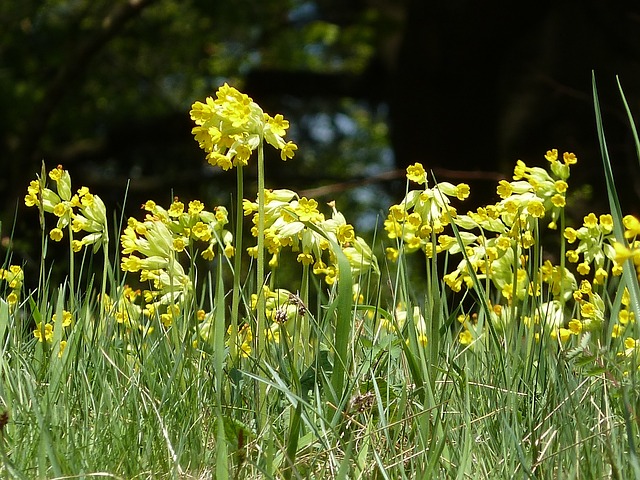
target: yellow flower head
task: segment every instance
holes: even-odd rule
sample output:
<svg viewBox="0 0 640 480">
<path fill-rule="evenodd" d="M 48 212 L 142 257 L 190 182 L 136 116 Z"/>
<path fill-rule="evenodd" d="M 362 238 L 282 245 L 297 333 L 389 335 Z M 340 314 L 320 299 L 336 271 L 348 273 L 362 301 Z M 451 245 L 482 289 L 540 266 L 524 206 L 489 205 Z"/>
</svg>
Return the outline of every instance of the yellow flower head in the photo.
<svg viewBox="0 0 640 480">
<path fill-rule="evenodd" d="M 207 162 L 227 170 L 235 166 L 245 166 L 253 152 L 263 140 L 280 150 L 282 160 L 292 159 L 298 146 L 291 142 L 285 142 L 284 137 L 290 124 L 280 113 L 273 117 L 265 113 L 250 97 L 225 83 L 216 93 L 216 100 L 208 96 L 204 103 L 195 101 L 189 114 L 196 125 L 191 131 L 199 145 L 207 154 Z"/>
<path fill-rule="evenodd" d="M 421 163 L 416 163 L 407 167 L 407 172 L 406 176 L 408 180 L 412 181 L 419 184 L 426 184 L 426 173 L 424 168 Z"/>
</svg>

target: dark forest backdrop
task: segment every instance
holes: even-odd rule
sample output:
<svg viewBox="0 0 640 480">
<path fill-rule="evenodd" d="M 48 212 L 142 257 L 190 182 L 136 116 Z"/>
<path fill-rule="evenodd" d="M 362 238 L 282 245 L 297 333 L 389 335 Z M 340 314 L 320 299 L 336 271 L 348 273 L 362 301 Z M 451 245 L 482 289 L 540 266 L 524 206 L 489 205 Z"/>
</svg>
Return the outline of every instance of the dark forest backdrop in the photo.
<svg viewBox="0 0 640 480">
<path fill-rule="evenodd" d="M 325 187 L 327 201 L 351 184 L 339 200 L 359 214 L 349 221 L 371 223 L 378 209 L 399 198 L 385 196 L 403 174 L 387 173 L 417 161 L 434 170 L 439 179 L 471 182 L 473 198 L 480 202 L 493 200 L 495 179 L 509 174 L 518 157 L 532 164 L 544 162 L 543 153 L 552 147 L 577 153 L 580 161 L 571 185 L 590 184 L 595 192 L 584 200 L 597 205 L 603 186 L 592 103 L 591 71 L 596 73 L 605 113 L 605 127 L 625 206 L 633 211 L 640 191 L 637 160 L 614 76 L 619 75 L 634 114 L 640 114 L 640 4 L 636 1 L 580 0 L 521 2 L 464 0 L 440 2 L 420 0 L 219 0 L 23 0 L 0 3 L 0 187 L 2 236 L 9 235 L 18 208 L 16 232 L 38 229 L 32 212 L 24 212 L 22 198 L 29 180 L 38 172 L 43 158 L 49 168 L 61 163 L 70 171 L 76 188 L 86 184 L 113 208 L 122 206 L 129 181 L 126 210 L 134 213 L 146 198 L 169 204 L 172 195 L 228 204 L 233 174 L 211 170 L 190 134 L 189 107 L 226 81 L 251 95 L 268 113 L 283 113 L 292 123 L 291 137 L 301 148 L 294 162 L 268 162 L 268 186 L 307 189 Z"/>
</svg>

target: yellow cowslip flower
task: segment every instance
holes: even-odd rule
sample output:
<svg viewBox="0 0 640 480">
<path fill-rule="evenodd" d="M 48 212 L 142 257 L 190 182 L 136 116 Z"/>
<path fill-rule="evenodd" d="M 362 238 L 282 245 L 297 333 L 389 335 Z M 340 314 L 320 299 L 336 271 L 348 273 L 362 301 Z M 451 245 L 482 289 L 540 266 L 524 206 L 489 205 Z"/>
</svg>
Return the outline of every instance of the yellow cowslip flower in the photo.
<svg viewBox="0 0 640 480">
<path fill-rule="evenodd" d="M 618 320 L 620 324 L 626 325 L 631 322 L 631 323 L 635 322 L 635 316 L 634 312 L 624 309 L 619 311 Z"/>
<path fill-rule="evenodd" d="M 563 155 L 563 160 L 566 166 L 571 165 L 578 163 L 577 162 L 577 158 L 575 154 L 573 153 L 565 152 Z"/>
<path fill-rule="evenodd" d="M 184 211 L 184 203 L 180 202 L 176 197 L 169 208 L 168 213 L 169 216 L 175 218 L 181 215 Z"/>
<path fill-rule="evenodd" d="M 12 292 L 7 296 L 6 301 L 8 303 L 12 310 L 14 308 L 18 301 L 18 295 L 14 292 Z"/>
<path fill-rule="evenodd" d="M 39 322 L 36 327 L 36 328 L 33 332 L 34 337 L 41 343 L 45 341 L 50 342 L 53 340 L 53 325 L 49 323 L 45 323 L 43 326 L 43 322 Z"/>
<path fill-rule="evenodd" d="M 627 357 L 631 357 L 638 354 L 640 351 L 640 340 L 637 340 L 631 337 L 627 337 L 624 341 L 624 348 L 625 346 L 624 355 Z"/>
<path fill-rule="evenodd" d="M 302 197 L 297 203 L 293 202 L 292 204 L 294 212 L 298 215 L 298 219 L 300 222 L 317 221 L 322 221 L 325 217 L 321 214 L 320 214 L 317 208 L 318 204 L 316 200 L 312 199 L 307 199 L 306 197 Z"/>
<path fill-rule="evenodd" d="M 596 284 L 602 285 L 608 277 L 608 272 L 603 268 L 599 267 L 594 274 L 594 278 L 593 282 L 594 286 Z"/>
<path fill-rule="evenodd" d="M 72 319 L 72 315 L 70 311 L 64 310 L 63 309 L 62 321 L 62 325 L 63 327 L 67 327 L 71 325 Z M 55 312 L 52 316 L 52 321 L 55 323 L 57 319 L 57 315 Z"/>
<path fill-rule="evenodd" d="M 58 354 L 57 353 L 58 358 L 62 358 L 62 357 L 67 346 L 67 341 L 65 340 L 61 340 L 59 345 L 59 349 Z"/>
<path fill-rule="evenodd" d="M 585 216 L 584 219 L 584 226 L 588 228 L 596 228 L 598 224 L 598 219 L 595 214 L 592 212 Z"/>
<path fill-rule="evenodd" d="M 611 335 L 612 338 L 616 338 L 621 337 L 625 330 L 625 326 L 618 323 L 617 323 L 613 325 Z"/>
<path fill-rule="evenodd" d="M 183 252 L 188 245 L 189 241 L 187 237 L 178 237 L 173 239 L 173 247 L 176 252 Z"/>
<path fill-rule="evenodd" d="M 566 181 L 562 180 L 558 180 L 554 182 L 554 187 L 557 193 L 564 194 L 568 189 L 568 185 Z"/>
<path fill-rule="evenodd" d="M 205 207 L 203 203 L 198 200 L 194 200 L 189 202 L 188 207 L 188 211 L 189 215 L 196 215 L 203 211 Z"/>
<path fill-rule="evenodd" d="M 8 269 L 0 269 L 0 279 L 6 281 L 9 286 L 12 290 L 19 290 L 22 286 L 24 279 L 24 271 L 20 266 L 16 265 L 10 265 Z"/>
<path fill-rule="evenodd" d="M 205 241 L 205 242 L 210 240 L 212 236 L 212 232 L 208 224 L 206 224 L 202 221 L 198 221 L 191 229 L 191 233 L 192 237 L 198 240 Z"/>
<path fill-rule="evenodd" d="M 552 331 L 552 337 L 557 338 L 563 343 L 566 343 L 570 338 L 572 334 L 571 330 L 563 327 L 562 327 L 557 330 L 557 332 Z"/>
<path fill-rule="evenodd" d="M 459 333 L 458 339 L 461 345 L 470 345 L 473 341 L 473 334 L 467 329 L 465 329 Z"/>
<path fill-rule="evenodd" d="M 599 216 L 599 225 L 601 229 L 604 233 L 609 233 L 613 231 L 614 224 L 612 215 L 608 214 L 604 214 Z"/>
<path fill-rule="evenodd" d="M 556 194 L 551 197 L 551 201 L 555 207 L 561 208 L 566 206 L 566 199 L 563 195 L 559 194 Z"/>
<path fill-rule="evenodd" d="M 508 181 L 504 180 L 500 180 L 497 189 L 497 194 L 501 197 L 499 198 L 505 199 L 512 195 L 513 191 L 512 185 Z"/>
<path fill-rule="evenodd" d="M 546 152 L 545 157 L 548 161 L 553 162 L 557 161 L 558 159 L 558 150 L 556 149 L 551 149 Z"/>
<path fill-rule="evenodd" d="M 390 247 L 387 247 L 385 250 L 386 256 L 390 261 L 395 262 L 397 261 L 399 257 L 399 253 L 398 249 Z"/>
<path fill-rule="evenodd" d="M 160 315 L 160 319 L 163 325 L 168 328 L 172 325 L 174 320 L 179 316 L 180 312 L 180 306 L 173 304 L 167 306 L 166 312 Z"/>
<path fill-rule="evenodd" d="M 580 308 L 580 312 L 583 317 L 588 318 L 592 318 L 595 316 L 596 312 L 595 306 L 592 303 L 588 302 L 583 302 Z"/>
<path fill-rule="evenodd" d="M 294 155 L 296 150 L 298 149 L 297 145 L 290 141 L 289 141 L 281 147 L 281 160 L 285 161 L 289 159 L 293 158 Z"/>
<path fill-rule="evenodd" d="M 572 334 L 577 335 L 581 333 L 583 329 L 583 325 L 581 321 L 577 319 L 573 319 L 569 322 L 568 327 Z"/>
<path fill-rule="evenodd" d="M 68 171 L 64 170 L 62 166 L 58 165 L 57 167 L 49 172 L 49 177 L 56 182 L 56 189 L 58 194 L 62 200 L 67 200 L 67 201 L 71 199 L 71 179 Z"/>
<path fill-rule="evenodd" d="M 415 163 L 415 164 L 408 166 L 406 170 L 406 175 L 407 179 L 418 184 L 426 184 L 427 182 L 425 169 L 421 163 Z"/>
<path fill-rule="evenodd" d="M 640 222 L 637 218 L 632 215 L 626 215 L 623 219 L 623 224 L 626 229 L 624 234 L 626 239 L 633 239 L 640 235 Z"/>
<path fill-rule="evenodd" d="M 577 271 L 582 275 L 588 275 L 588 274 L 590 271 L 590 265 L 586 262 L 581 262 L 577 267 Z"/>
<path fill-rule="evenodd" d="M 314 263 L 314 259 L 313 256 L 307 253 L 299 253 L 297 257 L 297 261 L 302 264 L 306 266 L 312 265 Z"/>
</svg>

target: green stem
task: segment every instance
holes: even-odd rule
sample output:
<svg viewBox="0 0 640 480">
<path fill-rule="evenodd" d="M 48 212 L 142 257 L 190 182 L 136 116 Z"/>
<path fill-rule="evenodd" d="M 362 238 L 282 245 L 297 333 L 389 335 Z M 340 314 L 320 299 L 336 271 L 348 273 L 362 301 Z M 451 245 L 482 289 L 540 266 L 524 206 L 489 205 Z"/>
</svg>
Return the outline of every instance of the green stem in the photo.
<svg viewBox="0 0 640 480">
<path fill-rule="evenodd" d="M 70 255 L 69 264 L 70 265 L 69 269 L 70 301 L 70 306 L 71 310 L 75 315 L 75 297 L 76 293 L 75 288 L 75 282 L 74 261 L 75 253 L 73 250 L 73 231 L 70 222 L 68 226 L 69 240 L 69 251 Z"/>
<path fill-rule="evenodd" d="M 258 147 L 258 235 L 257 248 L 258 252 L 257 261 L 257 312 L 255 337 L 256 353 L 256 359 L 259 361 L 262 357 L 264 345 L 264 337 L 265 313 L 266 307 L 263 287 L 265 278 L 264 251 L 265 209 L 265 202 L 264 159 L 264 154 L 263 139 L 261 138 Z M 259 382 L 257 395 L 258 415 L 258 427 L 261 428 L 266 424 L 266 384 L 263 382 Z"/>
<path fill-rule="evenodd" d="M 101 322 L 105 317 L 105 304 L 104 300 L 106 293 L 106 289 L 108 274 L 110 268 L 109 253 L 109 245 L 108 230 L 105 224 L 102 241 L 102 247 L 104 259 L 102 281 L 100 299 L 99 303 L 100 313 L 99 317 Z"/>
<path fill-rule="evenodd" d="M 240 288 L 241 289 L 240 275 L 242 266 L 243 239 L 243 175 L 242 166 L 237 166 L 237 190 L 236 213 L 236 226 L 234 242 L 236 247 L 234 259 L 233 289 L 232 300 L 232 313 L 230 323 L 229 338 L 230 358 L 235 361 L 237 353 L 237 347 L 236 343 L 237 339 L 239 318 Z"/>
<path fill-rule="evenodd" d="M 295 317 L 302 323 L 298 330 L 300 335 L 299 344 L 303 346 L 303 357 L 302 362 L 299 367 L 302 368 L 306 359 L 310 359 L 312 354 L 311 347 L 311 336 L 310 321 L 309 323 L 310 316 L 309 312 L 305 312 L 304 315 Z M 309 288 L 309 274 L 310 266 L 304 266 L 300 293 L 300 298 L 305 306 L 309 306 L 309 298 L 308 294 Z M 294 342 L 295 346 L 298 342 Z M 294 358 L 296 358 L 294 351 Z"/>
</svg>

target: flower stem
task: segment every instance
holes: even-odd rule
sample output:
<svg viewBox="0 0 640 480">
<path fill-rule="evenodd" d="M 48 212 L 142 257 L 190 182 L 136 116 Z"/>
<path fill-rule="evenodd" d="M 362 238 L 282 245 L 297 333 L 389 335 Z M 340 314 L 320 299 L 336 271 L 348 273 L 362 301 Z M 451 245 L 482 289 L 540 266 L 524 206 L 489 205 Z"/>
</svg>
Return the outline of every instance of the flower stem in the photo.
<svg viewBox="0 0 640 480">
<path fill-rule="evenodd" d="M 71 311 L 75 314 L 75 301 L 76 297 L 75 284 L 75 274 L 74 261 L 75 253 L 73 249 L 73 231 L 70 222 L 68 226 L 69 242 L 69 278 L 70 294 L 69 298 Z"/>
<path fill-rule="evenodd" d="M 258 233 L 257 249 L 258 251 L 257 262 L 257 280 L 256 284 L 257 294 L 257 313 L 255 339 L 256 353 L 255 357 L 259 362 L 262 357 L 264 345 L 264 340 L 263 336 L 265 320 L 265 313 L 266 307 L 263 286 L 265 282 L 264 248 L 265 212 L 265 201 L 264 160 L 264 151 L 263 140 L 261 137 L 258 147 Z M 263 382 L 259 382 L 257 395 L 258 413 L 258 427 L 261 428 L 265 426 L 266 420 L 266 384 Z"/>
<path fill-rule="evenodd" d="M 236 228 L 234 241 L 236 248 L 234 259 L 234 266 L 232 304 L 232 313 L 230 322 L 229 337 L 230 358 L 235 361 L 237 353 L 237 345 L 236 345 L 238 330 L 240 291 L 241 287 L 240 276 L 242 265 L 242 259 L 243 245 L 242 241 L 243 235 L 243 175 L 242 166 L 237 166 L 237 189 L 236 193 L 237 197 L 236 208 Z"/>
</svg>

